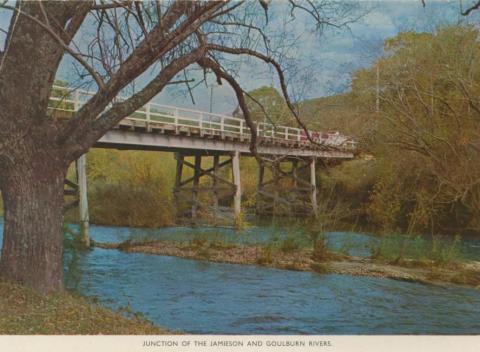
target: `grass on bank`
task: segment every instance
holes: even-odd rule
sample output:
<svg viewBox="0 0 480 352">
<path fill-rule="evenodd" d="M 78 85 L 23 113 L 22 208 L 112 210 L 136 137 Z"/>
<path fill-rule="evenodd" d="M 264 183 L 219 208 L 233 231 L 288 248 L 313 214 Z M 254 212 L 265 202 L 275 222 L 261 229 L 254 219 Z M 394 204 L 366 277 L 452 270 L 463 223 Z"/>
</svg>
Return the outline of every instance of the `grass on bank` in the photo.
<svg viewBox="0 0 480 352">
<path fill-rule="evenodd" d="M 372 244 L 370 248 L 371 259 L 382 262 L 399 265 L 419 267 L 437 267 L 441 268 L 448 267 L 458 267 L 460 263 L 465 261 L 460 251 L 461 238 L 457 236 L 453 238 L 441 238 L 437 236 L 433 236 L 430 240 L 420 236 L 411 237 L 404 235 L 395 235 L 381 238 L 378 242 Z"/>
<path fill-rule="evenodd" d="M 0 334 L 53 334 L 58 335 L 97 334 L 111 335 L 142 334 L 167 334 L 168 332 L 139 317 L 126 317 L 90 302 L 85 298 L 66 292 L 43 295 L 25 287 L 0 280 Z"/>
</svg>

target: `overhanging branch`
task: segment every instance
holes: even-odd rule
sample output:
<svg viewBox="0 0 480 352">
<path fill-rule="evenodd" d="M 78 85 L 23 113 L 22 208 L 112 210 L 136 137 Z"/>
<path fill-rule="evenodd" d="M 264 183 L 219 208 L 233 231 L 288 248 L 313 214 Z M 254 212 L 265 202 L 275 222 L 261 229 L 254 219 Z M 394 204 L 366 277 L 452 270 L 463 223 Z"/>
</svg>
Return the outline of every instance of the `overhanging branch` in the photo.
<svg viewBox="0 0 480 352">
<path fill-rule="evenodd" d="M 105 87 L 105 83 L 98 73 L 95 70 L 95 69 L 86 62 L 79 53 L 77 53 L 71 49 L 65 41 L 55 31 L 48 23 L 44 23 L 36 17 L 29 14 L 21 10 L 20 7 L 15 7 L 7 5 L 2 5 L 2 9 L 3 8 L 16 12 L 20 15 L 24 16 L 38 25 L 50 35 L 57 43 L 66 52 L 70 55 L 86 69 L 89 74 L 93 77 L 99 88 L 102 91 Z M 82 22 L 85 16 L 84 14 L 81 18 Z M 43 9 L 43 5 L 40 5 L 40 8 Z M 79 22 L 77 30 L 81 23 Z"/>
<path fill-rule="evenodd" d="M 468 8 L 464 11 L 461 12 L 463 16 L 468 16 L 472 11 L 477 10 L 480 8 L 480 1 L 477 1 L 476 3 Z"/>
<path fill-rule="evenodd" d="M 133 113 L 140 107 L 147 103 L 167 86 L 176 75 L 190 65 L 196 62 L 205 55 L 205 48 L 201 47 L 177 59 L 168 65 L 144 88 L 129 98 L 124 101 L 113 104 L 113 107 L 98 117 L 89 127 L 83 135 L 82 144 L 92 144 L 123 119 Z M 74 129 L 74 132 L 68 136 L 68 141 L 80 140 L 79 129 Z M 75 143 L 70 143 L 74 146 L 71 153 L 78 153 L 84 147 Z"/>
<path fill-rule="evenodd" d="M 216 62 L 209 58 L 203 58 L 197 62 L 198 64 L 205 69 L 211 69 L 217 77 L 218 84 L 221 84 L 221 79 L 225 79 L 234 90 L 240 107 L 242 110 L 246 124 L 250 129 L 251 133 L 250 150 L 256 159 L 260 162 L 262 161 L 257 152 L 257 128 L 251 117 L 244 95 L 244 91 L 235 79 L 230 75 Z"/>
<path fill-rule="evenodd" d="M 91 133 L 98 139 L 103 135 L 98 133 L 98 123 L 97 118 L 104 110 L 111 101 L 128 83 L 133 81 L 152 65 L 156 60 L 175 48 L 193 33 L 220 8 L 224 6 L 224 2 L 215 1 L 202 6 L 197 6 L 194 12 L 173 30 L 165 35 L 164 30 L 175 23 L 185 12 L 188 3 L 182 2 L 175 2 L 164 15 L 161 23 L 150 33 L 148 41 L 144 39 L 124 62 L 112 78 L 107 82 L 105 90 L 94 95 L 68 122 L 57 141 L 60 145 L 70 139 L 74 145 L 76 140 L 83 140 L 86 134 Z M 115 119 L 110 128 L 116 124 Z M 171 64 L 175 64 L 176 58 Z M 136 109 L 142 105 L 134 107 Z M 176 72 L 172 77 L 181 70 Z"/>
<path fill-rule="evenodd" d="M 329 146 L 324 143 L 319 143 L 313 140 L 309 132 L 307 126 L 303 122 L 299 116 L 293 104 L 290 99 L 287 88 L 285 76 L 282 69 L 280 64 L 274 59 L 270 57 L 251 49 L 245 48 L 231 48 L 212 44 L 208 45 L 208 49 L 221 52 L 237 55 L 246 55 L 250 56 L 255 57 L 268 64 L 273 65 L 276 71 L 279 78 L 280 83 L 283 96 L 286 102 L 287 106 L 297 122 L 305 133 L 307 138 L 311 143 L 322 147 L 326 149 L 336 149 L 336 148 Z"/>
</svg>

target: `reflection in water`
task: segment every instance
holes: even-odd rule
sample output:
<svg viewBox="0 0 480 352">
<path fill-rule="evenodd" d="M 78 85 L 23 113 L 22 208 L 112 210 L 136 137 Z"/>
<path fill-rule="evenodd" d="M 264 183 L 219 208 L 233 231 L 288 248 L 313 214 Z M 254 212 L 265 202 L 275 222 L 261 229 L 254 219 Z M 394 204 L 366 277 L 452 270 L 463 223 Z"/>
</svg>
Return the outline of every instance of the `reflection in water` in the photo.
<svg viewBox="0 0 480 352">
<path fill-rule="evenodd" d="M 321 275 L 313 273 L 286 271 L 268 268 L 214 263 L 137 253 L 126 253 L 98 248 L 84 253 L 66 253 L 66 285 L 86 295 L 97 296 L 105 305 L 115 308 L 129 306 L 157 324 L 172 329 L 191 333 L 234 334 L 480 334 L 480 293 L 476 290 L 457 287 L 440 287 L 385 279 L 339 275 Z M 92 237 L 98 241 L 122 241 L 133 235 L 128 229 L 91 226 Z M 192 235 L 203 230 L 164 229 L 147 234 L 152 237 L 169 239 Z M 240 238 L 236 237 L 237 241 L 251 241 L 265 237 L 266 230 L 258 228 Z M 329 235 L 339 241 L 329 241 L 334 245 L 347 235 L 338 233 Z M 351 234 L 360 243 L 368 243 L 366 236 Z M 143 236 L 146 232 L 140 231 L 134 237 Z M 227 236 L 238 236 L 232 233 Z"/>
</svg>

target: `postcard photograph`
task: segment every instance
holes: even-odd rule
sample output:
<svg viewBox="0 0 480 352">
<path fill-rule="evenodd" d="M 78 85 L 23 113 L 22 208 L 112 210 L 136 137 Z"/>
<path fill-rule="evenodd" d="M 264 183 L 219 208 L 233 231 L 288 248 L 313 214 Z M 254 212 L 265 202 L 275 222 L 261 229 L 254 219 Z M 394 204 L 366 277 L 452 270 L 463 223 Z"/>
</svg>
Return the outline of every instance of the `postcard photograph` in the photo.
<svg viewBox="0 0 480 352">
<path fill-rule="evenodd" d="M 221 0 L 117 0 L 51 1 L 0 0 L 0 331 L 0 345 L 11 351 L 23 335 L 91 337 L 130 335 L 139 350 L 252 350 L 333 350 L 336 341 L 328 336 L 420 338 L 472 336 L 447 347 L 457 351 L 465 340 L 480 348 L 480 149 L 480 0 Z M 208 340 L 187 340 L 204 335 Z M 34 348 L 33 340 L 20 340 Z"/>
</svg>

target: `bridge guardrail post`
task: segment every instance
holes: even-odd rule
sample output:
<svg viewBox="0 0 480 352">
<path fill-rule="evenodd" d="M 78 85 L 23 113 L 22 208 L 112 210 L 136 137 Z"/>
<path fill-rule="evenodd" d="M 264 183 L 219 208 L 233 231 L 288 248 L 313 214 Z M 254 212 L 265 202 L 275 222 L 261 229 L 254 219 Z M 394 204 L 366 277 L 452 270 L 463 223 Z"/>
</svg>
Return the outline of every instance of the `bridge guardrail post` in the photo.
<svg viewBox="0 0 480 352">
<path fill-rule="evenodd" d="M 150 105 L 149 103 L 145 105 L 146 121 L 146 128 L 147 132 L 151 132 L 151 127 L 150 123 L 151 119 L 150 110 Z"/>
<path fill-rule="evenodd" d="M 175 108 L 173 112 L 174 114 L 174 121 L 175 133 L 178 133 L 178 120 L 179 112 L 177 108 Z"/>
<path fill-rule="evenodd" d="M 220 127 L 221 137 L 223 140 L 224 136 L 224 116 L 221 116 L 220 123 Z"/>
<path fill-rule="evenodd" d="M 204 129 L 203 131 L 204 126 L 203 121 L 204 123 L 204 113 L 202 113 L 204 112 L 200 113 L 199 123 L 200 135 L 202 138 L 204 135 Z"/>
<path fill-rule="evenodd" d="M 79 110 L 80 106 L 80 94 L 79 90 L 75 90 L 74 95 L 74 110 L 77 111 Z"/>
</svg>

